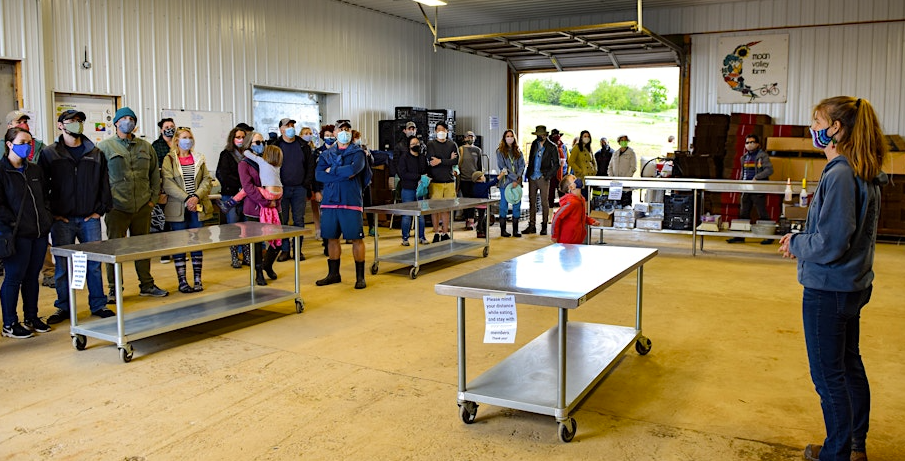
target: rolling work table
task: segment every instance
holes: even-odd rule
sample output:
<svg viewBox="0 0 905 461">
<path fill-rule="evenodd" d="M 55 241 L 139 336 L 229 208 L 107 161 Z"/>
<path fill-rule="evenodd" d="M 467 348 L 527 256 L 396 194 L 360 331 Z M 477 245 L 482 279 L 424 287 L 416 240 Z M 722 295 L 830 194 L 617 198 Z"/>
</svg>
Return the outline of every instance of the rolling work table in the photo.
<svg viewBox="0 0 905 461">
<path fill-rule="evenodd" d="M 84 253 L 88 260 L 114 264 L 117 316 L 78 324 L 75 290 L 70 282 L 70 313 L 72 343 L 77 350 L 84 350 L 90 337 L 117 343 L 122 361 L 131 362 L 135 348 L 129 342 L 294 299 L 297 313 L 301 313 L 305 307 L 300 295 L 299 268 L 300 236 L 312 233 L 303 228 L 254 222 L 244 222 L 233 224 L 227 224 L 56 247 L 51 248 L 52 255 L 66 258 L 71 279 L 73 272 L 73 254 Z M 234 246 L 284 238 L 293 238 L 295 251 L 295 292 L 268 287 L 255 286 L 255 266 L 254 259 L 255 245 L 251 245 L 249 287 L 220 291 L 202 296 L 178 300 L 168 304 L 127 313 L 124 307 L 122 292 L 123 280 L 123 263 L 169 255 Z"/>
<path fill-rule="evenodd" d="M 657 249 L 554 244 L 434 286 L 437 294 L 458 297 L 458 390 L 457 401 L 461 418 L 466 425 L 474 422 L 479 402 L 552 416 L 558 421 L 558 434 L 561 441 L 570 442 L 575 434 L 578 423 L 569 415 L 633 345 L 639 354 L 646 355 L 651 349 L 651 341 L 641 333 L 643 278 L 643 265 L 657 255 Z M 514 295 L 516 303 L 554 307 L 558 309 L 558 324 L 545 332 L 499 363 L 470 382 L 466 378 L 465 298 Z M 636 319 L 634 327 L 568 322 L 568 311 L 584 306 L 589 300 L 634 271 L 637 272 L 636 301 Z"/>
<path fill-rule="evenodd" d="M 490 240 L 489 232 L 485 232 L 486 236 L 484 242 L 468 242 L 455 239 L 452 223 L 449 224 L 451 239 L 430 244 L 425 248 L 419 244 L 419 216 L 441 213 L 487 205 L 495 201 L 490 199 L 462 198 L 448 199 L 424 200 L 367 207 L 364 212 L 374 214 L 377 223 L 377 214 L 381 213 L 399 216 L 412 216 L 414 224 L 413 238 L 414 242 L 413 248 L 391 253 L 382 257 L 379 252 L 379 226 L 375 226 L 374 243 L 374 261 L 371 267 L 371 274 L 377 274 L 381 260 L 412 266 L 409 273 L 412 279 L 416 278 L 422 264 L 442 259 L 452 255 L 459 254 L 475 249 L 483 247 L 483 257 L 489 256 Z"/>
</svg>

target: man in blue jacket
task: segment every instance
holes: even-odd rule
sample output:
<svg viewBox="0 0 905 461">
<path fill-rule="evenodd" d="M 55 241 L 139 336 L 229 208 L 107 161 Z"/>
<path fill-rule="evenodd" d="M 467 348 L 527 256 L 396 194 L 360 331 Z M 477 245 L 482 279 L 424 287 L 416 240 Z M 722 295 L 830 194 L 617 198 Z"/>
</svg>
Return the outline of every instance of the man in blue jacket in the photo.
<svg viewBox="0 0 905 461">
<path fill-rule="evenodd" d="M 51 212 L 55 220 L 50 231 L 54 246 L 91 242 L 101 240 L 101 217 L 112 208 L 112 200 L 108 178 L 106 160 L 102 152 L 82 133 L 86 114 L 75 110 L 66 110 L 58 118 L 58 128 L 62 133 L 58 141 L 44 148 L 39 161 L 45 174 Z M 54 302 L 57 311 L 48 317 L 47 323 L 54 324 L 70 319 L 68 265 L 65 258 L 56 256 L 55 285 L 58 299 Z M 92 260 L 88 265 L 86 279 L 89 292 L 89 305 L 92 315 L 105 318 L 116 314 L 106 307 L 107 297 L 104 292 L 100 263 Z"/>
<path fill-rule="evenodd" d="M 315 283 L 320 286 L 342 282 L 339 272 L 341 249 L 339 240 L 341 234 L 344 239 L 352 241 L 352 248 L 356 269 L 355 289 L 362 289 L 366 287 L 364 276 L 364 261 L 365 251 L 362 219 L 363 205 L 362 190 L 370 181 L 366 164 L 365 153 L 360 147 L 352 143 L 351 123 L 347 120 L 341 120 L 336 123 L 335 134 L 337 142 L 320 154 L 316 168 L 315 179 L 323 184 L 321 208 L 321 236 L 328 241 L 328 275 Z"/>
</svg>

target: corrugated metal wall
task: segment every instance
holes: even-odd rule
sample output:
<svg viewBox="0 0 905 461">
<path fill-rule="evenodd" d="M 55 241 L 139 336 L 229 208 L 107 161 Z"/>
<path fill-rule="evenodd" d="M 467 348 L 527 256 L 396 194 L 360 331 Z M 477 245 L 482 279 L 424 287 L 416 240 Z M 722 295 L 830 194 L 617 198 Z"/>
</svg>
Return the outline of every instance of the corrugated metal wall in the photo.
<svg viewBox="0 0 905 461">
<path fill-rule="evenodd" d="M 139 116 L 139 126 L 148 137 L 156 137 L 156 124 L 161 109 L 184 109 L 232 112 L 236 121 L 251 120 L 251 85 L 328 93 L 326 120 L 349 117 L 369 139 L 377 139 L 377 120 L 392 118 L 394 106 L 431 106 L 452 104 L 464 116 L 470 116 L 472 96 L 437 98 L 436 87 L 449 87 L 446 75 L 435 76 L 436 64 L 444 59 L 433 52 L 427 26 L 329 0 L 309 0 L 295 4 L 274 0 L 192 0 L 1 0 L 0 57 L 26 58 L 25 106 L 50 112 L 41 75 L 41 60 L 53 64 L 52 90 L 62 92 L 119 95 Z M 479 59 L 468 64 L 475 72 L 454 77 L 457 88 L 478 87 L 468 82 L 488 81 L 488 70 L 499 69 L 500 63 Z M 52 42 L 43 48 L 40 32 L 42 1 L 51 15 Z M 499 81 L 500 97 L 505 98 L 505 71 L 492 78 Z M 86 46 L 92 66 L 90 70 L 81 68 Z M 495 114 L 505 110 L 505 99 L 501 108 L 492 110 Z M 482 94 L 482 102 L 493 99 Z"/>
</svg>

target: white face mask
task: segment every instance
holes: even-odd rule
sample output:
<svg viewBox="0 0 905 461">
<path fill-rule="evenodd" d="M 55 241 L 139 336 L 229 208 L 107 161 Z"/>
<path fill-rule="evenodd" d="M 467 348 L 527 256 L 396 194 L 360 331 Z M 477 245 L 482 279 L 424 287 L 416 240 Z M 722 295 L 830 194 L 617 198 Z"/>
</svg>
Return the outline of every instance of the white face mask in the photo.
<svg viewBox="0 0 905 461">
<path fill-rule="evenodd" d="M 581 142 L 586 144 L 589 143 L 590 143 L 590 138 L 586 137 L 583 137 L 581 141 Z"/>
<path fill-rule="evenodd" d="M 444 140 L 447 138 L 448 134 L 446 131 L 438 131 L 436 134 L 438 140 Z"/>
<path fill-rule="evenodd" d="M 505 140 L 507 144 L 513 144 L 515 139 L 513 138 L 515 137 L 506 137 Z"/>
</svg>

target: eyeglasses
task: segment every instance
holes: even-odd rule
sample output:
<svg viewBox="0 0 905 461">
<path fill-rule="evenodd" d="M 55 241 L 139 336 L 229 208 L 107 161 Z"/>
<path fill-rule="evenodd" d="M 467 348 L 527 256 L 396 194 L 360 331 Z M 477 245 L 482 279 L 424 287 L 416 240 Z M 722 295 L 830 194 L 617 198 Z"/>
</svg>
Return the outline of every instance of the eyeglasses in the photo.
<svg viewBox="0 0 905 461">
<path fill-rule="evenodd" d="M 251 144 L 256 145 L 262 145 L 266 143 L 264 141 L 256 140 L 257 141 L 252 141 Z"/>
<path fill-rule="evenodd" d="M 176 130 L 180 130 L 191 131 L 191 128 L 189 127 L 181 126 L 176 128 L 178 129 Z"/>
</svg>

